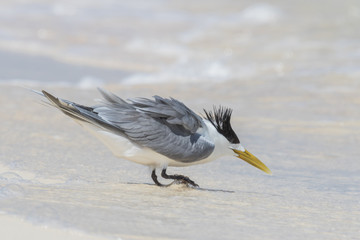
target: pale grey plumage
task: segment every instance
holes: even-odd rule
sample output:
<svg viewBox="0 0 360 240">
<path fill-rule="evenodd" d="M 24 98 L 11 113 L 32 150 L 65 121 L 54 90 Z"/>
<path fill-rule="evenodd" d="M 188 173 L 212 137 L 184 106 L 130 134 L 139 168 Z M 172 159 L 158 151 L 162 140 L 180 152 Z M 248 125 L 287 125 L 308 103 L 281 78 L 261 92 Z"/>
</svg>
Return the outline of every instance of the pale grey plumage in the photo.
<svg viewBox="0 0 360 240">
<path fill-rule="evenodd" d="M 100 105 L 95 107 L 87 107 L 69 101 L 56 98 L 44 91 L 43 94 L 62 111 L 68 115 L 79 120 L 85 121 L 99 127 L 110 130 L 128 139 L 140 147 L 149 148 L 163 155 L 176 161 L 187 163 L 201 160 L 209 156 L 214 150 L 214 144 L 197 132 L 204 124 L 202 119 L 196 114 L 182 103 L 172 98 L 168 100 L 155 95 L 154 100 L 143 98 L 136 98 L 125 101 L 112 93 L 99 89 L 104 98 Z"/>
</svg>

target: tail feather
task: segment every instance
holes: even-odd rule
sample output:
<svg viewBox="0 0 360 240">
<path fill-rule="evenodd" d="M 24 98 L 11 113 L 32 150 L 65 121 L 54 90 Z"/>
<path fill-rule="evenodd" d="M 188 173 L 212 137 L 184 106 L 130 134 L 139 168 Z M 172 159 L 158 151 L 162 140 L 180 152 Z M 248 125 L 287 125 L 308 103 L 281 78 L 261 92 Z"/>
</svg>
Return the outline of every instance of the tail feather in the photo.
<svg viewBox="0 0 360 240">
<path fill-rule="evenodd" d="M 49 104 L 54 107 L 58 109 L 68 116 L 76 120 L 82 121 L 103 129 L 114 131 L 121 135 L 124 135 L 124 132 L 118 127 L 99 117 L 97 113 L 93 111 L 94 108 L 77 104 L 76 103 L 58 98 L 43 90 L 41 92 L 35 91 L 34 92 L 45 97 L 49 100 Z"/>
<path fill-rule="evenodd" d="M 43 90 L 42 91 L 42 95 L 48 99 L 51 105 L 62 111 L 62 112 L 68 116 L 77 120 L 84 121 L 89 123 L 93 123 L 90 120 L 81 115 L 81 113 L 74 107 L 74 103 L 57 98 L 49 93 Z"/>
</svg>

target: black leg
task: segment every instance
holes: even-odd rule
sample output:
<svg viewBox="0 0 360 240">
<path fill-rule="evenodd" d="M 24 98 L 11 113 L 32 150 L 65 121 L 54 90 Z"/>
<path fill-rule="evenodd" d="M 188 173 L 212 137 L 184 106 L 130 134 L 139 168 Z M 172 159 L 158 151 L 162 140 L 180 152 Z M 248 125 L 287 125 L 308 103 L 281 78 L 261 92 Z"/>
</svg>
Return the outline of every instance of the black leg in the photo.
<svg viewBox="0 0 360 240">
<path fill-rule="evenodd" d="M 192 185 L 194 187 L 199 187 L 199 185 L 197 184 L 188 177 L 187 176 L 179 175 L 168 175 L 166 172 L 167 169 L 165 167 L 162 171 L 161 176 L 166 179 L 170 179 L 179 180 L 184 183 L 187 184 L 185 183 Z"/>
<path fill-rule="evenodd" d="M 154 182 L 157 186 L 166 187 L 167 187 L 173 184 L 173 182 L 169 184 L 165 185 L 160 183 L 157 179 L 156 171 L 155 170 L 157 169 L 153 169 L 151 176 Z"/>
</svg>

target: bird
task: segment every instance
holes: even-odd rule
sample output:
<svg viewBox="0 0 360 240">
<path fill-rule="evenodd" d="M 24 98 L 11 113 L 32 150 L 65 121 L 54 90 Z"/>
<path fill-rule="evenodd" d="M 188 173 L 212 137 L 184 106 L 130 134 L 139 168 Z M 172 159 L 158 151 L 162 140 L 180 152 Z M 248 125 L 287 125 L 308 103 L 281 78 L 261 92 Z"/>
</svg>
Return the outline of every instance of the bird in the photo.
<svg viewBox="0 0 360 240">
<path fill-rule="evenodd" d="M 230 124 L 233 109 L 221 106 L 215 107 L 209 111 L 204 109 L 204 114 L 197 114 L 180 101 L 173 98 L 164 98 L 156 95 L 151 99 L 142 97 L 130 98 L 125 100 L 111 92 L 98 87 L 98 90 L 103 97 L 96 106 L 86 106 L 67 100 L 56 97 L 44 90 L 40 91 L 32 90 L 42 96 L 45 103 L 58 109 L 78 122 L 102 141 L 113 153 L 117 157 L 150 167 L 152 180 L 157 186 L 168 187 L 174 183 L 183 184 L 189 187 L 198 188 L 198 184 L 186 176 L 177 174 L 171 175 L 166 172 L 168 167 L 182 167 L 207 163 L 224 156 L 234 156 L 241 159 L 266 173 L 271 174 L 270 169 L 256 157 L 241 145 L 238 137 Z M 158 179 L 157 171 L 161 171 L 161 178 L 173 180 L 170 184 L 163 184 Z"/>
</svg>

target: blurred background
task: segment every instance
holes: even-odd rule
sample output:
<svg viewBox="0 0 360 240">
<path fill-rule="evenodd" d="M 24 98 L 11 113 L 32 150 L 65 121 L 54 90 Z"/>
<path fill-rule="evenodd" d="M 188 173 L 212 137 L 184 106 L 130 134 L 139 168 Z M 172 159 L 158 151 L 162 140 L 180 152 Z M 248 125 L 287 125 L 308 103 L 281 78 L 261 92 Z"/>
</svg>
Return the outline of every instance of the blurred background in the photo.
<svg viewBox="0 0 360 240">
<path fill-rule="evenodd" d="M 212 0 L 186 1 L 164 0 L 142 1 L 98 0 L 0 0 L 0 141 L 0 226 L 0 235 L 20 236 L 6 239 L 24 239 L 30 236 L 23 226 L 8 220 L 12 214 L 31 223 L 30 229 L 38 235 L 45 232 L 33 227 L 40 225 L 50 226 L 82 232 L 87 234 L 114 239 L 236 239 L 240 236 L 245 239 L 357 239 L 360 227 L 360 165 L 358 160 L 360 155 L 360 0 L 326 0 L 308 1 L 264 0 L 218 1 Z M 41 106 L 40 97 L 26 89 L 46 90 L 57 96 L 86 105 L 96 104 L 92 99 L 100 97 L 96 87 L 103 87 L 124 98 L 160 96 L 177 98 L 199 114 L 215 105 L 233 107 L 232 125 L 243 145 L 262 160 L 274 173 L 269 176 L 233 158 L 222 159 L 208 164 L 186 168 L 172 168 L 167 172 L 188 175 L 201 186 L 201 191 L 176 186 L 166 189 L 153 187 L 148 168 L 115 158 L 106 147 L 57 110 Z M 56 234 L 43 239 L 69 239 Z"/>
<path fill-rule="evenodd" d="M 349 81 L 360 76 L 359 64 L 360 60 L 359 37 L 360 5 L 357 0 L 335 1 L 304 1 L 300 2 L 276 0 L 268 1 L 174 1 L 159 0 L 151 1 L 126 1 L 106 0 L 101 2 L 93 0 L 84 1 L 2 0 L 0 4 L 0 42 L 1 80 L 24 80 L 79 84 L 92 83 L 99 84 L 112 82 L 117 84 L 124 83 L 183 82 L 223 82 L 231 80 L 239 81 L 251 79 L 276 79 L 279 83 L 291 80 L 303 81 L 304 78 L 317 78 L 304 87 L 310 88 L 326 78 L 342 77 L 342 81 Z"/>
</svg>

